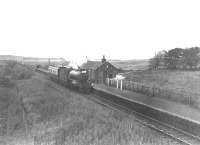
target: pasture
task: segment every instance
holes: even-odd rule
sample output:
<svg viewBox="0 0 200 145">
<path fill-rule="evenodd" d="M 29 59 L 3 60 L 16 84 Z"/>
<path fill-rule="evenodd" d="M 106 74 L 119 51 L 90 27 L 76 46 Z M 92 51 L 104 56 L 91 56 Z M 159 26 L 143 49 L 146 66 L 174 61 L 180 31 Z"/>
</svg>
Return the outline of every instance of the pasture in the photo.
<svg viewBox="0 0 200 145">
<path fill-rule="evenodd" d="M 183 97 L 187 97 L 184 99 L 186 99 L 190 98 L 193 104 L 192 105 L 198 108 L 200 107 L 200 97 L 199 99 L 200 93 L 200 71 L 193 71 L 173 70 L 161 70 L 153 71 L 149 70 L 146 70 L 142 71 L 133 71 L 125 73 L 123 74 L 126 78 L 126 80 L 131 80 L 131 81 L 143 84 L 146 86 L 158 88 L 168 91 L 170 98 L 164 98 L 166 99 L 177 100 L 175 101 L 180 102 L 180 100 L 183 100 Z M 180 94 L 181 95 L 176 95 L 176 94 Z M 162 97 L 164 96 L 159 96 Z"/>
</svg>

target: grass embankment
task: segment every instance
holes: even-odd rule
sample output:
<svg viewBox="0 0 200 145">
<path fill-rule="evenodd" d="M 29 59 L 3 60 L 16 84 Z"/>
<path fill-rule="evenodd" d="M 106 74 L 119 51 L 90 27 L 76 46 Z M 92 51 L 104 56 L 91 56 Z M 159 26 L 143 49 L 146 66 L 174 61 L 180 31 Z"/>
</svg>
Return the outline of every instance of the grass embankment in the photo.
<svg viewBox="0 0 200 145">
<path fill-rule="evenodd" d="M 7 61 L 9 62 L 3 62 L 3 65 L 1 65 L 0 70 L 0 131 L 0 135 L 3 136 L 8 136 L 12 134 L 15 130 L 17 130 L 22 127 L 24 122 L 23 115 L 23 107 L 21 102 L 21 98 L 19 96 L 19 91 L 16 83 L 20 80 L 24 80 L 29 79 L 35 74 L 33 72 L 21 65 L 17 63 L 12 61 Z"/>
<path fill-rule="evenodd" d="M 32 145 L 34 136 L 46 136 L 51 138 L 50 134 L 57 135 L 57 129 L 64 131 L 65 144 L 76 145 L 84 145 L 88 144 L 97 145 L 114 145 L 118 144 L 123 145 L 148 144 L 157 145 L 176 144 L 171 140 L 160 135 L 156 132 L 136 122 L 133 117 L 121 112 L 115 111 L 97 104 L 83 97 L 83 94 L 72 92 L 50 81 L 40 74 L 37 74 L 28 79 L 17 80 L 16 84 L 18 87 L 18 95 L 14 94 L 13 98 L 17 97 L 14 104 L 10 103 L 10 111 L 9 120 L 13 120 L 12 121 L 9 133 L 2 138 L 2 143 L 12 145 L 20 144 L 21 145 Z M 24 114 L 23 112 L 23 108 L 25 108 Z M 11 90 L 13 88 L 7 88 Z"/>
<path fill-rule="evenodd" d="M 162 70 L 154 71 L 146 70 L 144 71 L 138 71 L 130 72 L 127 74 L 125 74 L 127 80 L 131 80 L 132 81 L 141 83 L 147 85 L 145 86 L 150 86 L 166 90 L 165 92 L 169 94 L 165 95 L 160 95 L 160 97 L 164 97 L 166 96 L 168 97 L 164 99 L 169 99 L 174 101 L 181 102 L 185 99 L 187 105 L 187 101 L 188 99 L 188 104 L 190 103 L 193 107 L 200 108 L 200 97 L 199 99 L 200 93 L 200 71 L 186 71 L 178 70 L 174 71 L 170 70 Z"/>
</svg>

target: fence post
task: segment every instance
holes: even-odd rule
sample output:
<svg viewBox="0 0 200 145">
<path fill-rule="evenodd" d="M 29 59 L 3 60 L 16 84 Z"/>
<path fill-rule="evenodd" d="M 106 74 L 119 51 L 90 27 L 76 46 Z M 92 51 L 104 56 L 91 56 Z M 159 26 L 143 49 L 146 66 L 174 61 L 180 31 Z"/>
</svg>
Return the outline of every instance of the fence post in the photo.
<svg viewBox="0 0 200 145">
<path fill-rule="evenodd" d="M 62 128 L 60 129 L 56 132 L 55 141 L 55 145 L 64 145 L 65 141 L 65 130 Z"/>
<path fill-rule="evenodd" d="M 136 84 L 137 88 L 136 91 L 139 92 L 139 88 L 138 83 Z"/>
<path fill-rule="evenodd" d="M 191 98 L 189 94 L 189 105 L 191 105 Z"/>
<path fill-rule="evenodd" d="M 34 145 L 39 145 L 38 138 L 37 136 L 34 136 Z"/>
<path fill-rule="evenodd" d="M 123 87 L 123 80 L 121 80 L 121 92 L 123 90 L 122 85 Z"/>
<path fill-rule="evenodd" d="M 152 95 L 154 98 L 155 89 L 153 85 L 152 91 Z"/>
<path fill-rule="evenodd" d="M 158 88 L 158 95 L 161 96 L 160 93 L 161 95 L 161 90 L 162 89 Z"/>
<path fill-rule="evenodd" d="M 143 84 L 141 87 L 141 92 L 144 93 L 145 93 Z"/>
<path fill-rule="evenodd" d="M 124 89 L 127 90 L 128 89 L 127 82 L 128 81 L 124 81 Z"/>
<path fill-rule="evenodd" d="M 134 85 L 130 80 L 130 86 L 131 86 L 130 90 L 133 91 L 134 91 Z"/>
</svg>

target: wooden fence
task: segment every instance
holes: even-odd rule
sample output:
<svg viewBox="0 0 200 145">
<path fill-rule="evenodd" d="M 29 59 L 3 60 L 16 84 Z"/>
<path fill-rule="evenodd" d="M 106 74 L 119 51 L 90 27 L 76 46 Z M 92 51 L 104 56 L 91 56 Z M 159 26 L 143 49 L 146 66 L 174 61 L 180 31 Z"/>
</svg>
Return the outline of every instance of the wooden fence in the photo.
<svg viewBox="0 0 200 145">
<path fill-rule="evenodd" d="M 190 105 L 197 108 L 200 108 L 200 100 L 199 98 L 200 94 L 196 93 L 183 91 L 179 92 L 178 92 L 174 90 L 170 90 L 162 88 L 155 86 L 149 86 L 141 83 L 125 80 L 107 79 L 106 84 L 109 86 L 117 88 L 122 90 L 126 90 L 135 92 L 147 95 L 153 97 L 158 97 L 171 100 L 176 102 L 180 102 L 184 104 Z"/>
</svg>

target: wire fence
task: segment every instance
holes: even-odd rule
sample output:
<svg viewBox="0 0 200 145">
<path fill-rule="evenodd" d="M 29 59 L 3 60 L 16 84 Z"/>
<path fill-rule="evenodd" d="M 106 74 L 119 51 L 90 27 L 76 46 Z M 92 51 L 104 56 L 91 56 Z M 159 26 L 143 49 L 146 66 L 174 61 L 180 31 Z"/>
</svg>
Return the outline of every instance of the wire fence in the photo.
<svg viewBox="0 0 200 145">
<path fill-rule="evenodd" d="M 149 86 L 141 83 L 125 80 L 107 79 L 106 84 L 112 87 L 118 88 L 122 90 L 126 90 L 135 92 L 147 95 L 153 97 L 157 97 L 166 99 L 192 106 L 192 107 L 199 108 L 200 108 L 200 101 L 199 97 L 200 95 L 199 93 L 187 92 L 182 90 L 180 91 L 175 90 L 171 90 L 164 88 L 163 88 L 156 86 Z"/>
</svg>

